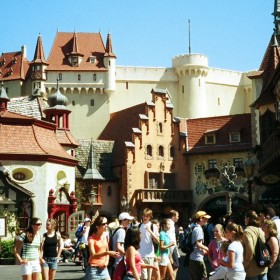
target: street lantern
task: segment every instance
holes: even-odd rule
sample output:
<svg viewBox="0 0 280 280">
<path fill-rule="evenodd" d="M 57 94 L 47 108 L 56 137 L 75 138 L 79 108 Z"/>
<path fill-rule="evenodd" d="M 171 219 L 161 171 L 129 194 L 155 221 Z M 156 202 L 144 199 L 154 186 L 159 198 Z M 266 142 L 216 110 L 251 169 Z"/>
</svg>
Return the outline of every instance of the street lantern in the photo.
<svg viewBox="0 0 280 280">
<path fill-rule="evenodd" d="M 121 205 L 122 211 L 126 211 L 127 212 L 129 207 L 129 203 L 126 197 L 124 195 L 121 200 Z"/>
<path fill-rule="evenodd" d="M 252 202 L 252 191 L 253 177 L 255 169 L 255 164 L 253 160 L 251 158 L 251 153 L 248 153 L 248 157 L 244 163 L 244 167 L 245 175 L 247 179 L 248 189 L 248 198 L 250 205 Z"/>
<path fill-rule="evenodd" d="M 89 194 L 88 199 L 90 203 L 91 207 L 96 201 L 96 195 L 94 191 L 95 190 L 91 190 Z"/>
</svg>

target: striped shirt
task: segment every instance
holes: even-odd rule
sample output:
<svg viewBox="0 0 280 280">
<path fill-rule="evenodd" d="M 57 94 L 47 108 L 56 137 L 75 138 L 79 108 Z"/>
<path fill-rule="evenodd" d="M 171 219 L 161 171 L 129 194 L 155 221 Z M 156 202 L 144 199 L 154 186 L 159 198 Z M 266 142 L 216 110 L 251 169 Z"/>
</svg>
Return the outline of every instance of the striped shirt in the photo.
<svg viewBox="0 0 280 280">
<path fill-rule="evenodd" d="M 19 238 L 19 240 L 23 242 L 22 253 L 22 257 L 23 259 L 32 260 L 39 260 L 39 250 L 40 244 L 42 239 L 40 234 L 37 234 L 34 239 L 32 243 L 28 243 L 24 242 L 26 237 L 26 233 L 22 233 Z"/>
</svg>

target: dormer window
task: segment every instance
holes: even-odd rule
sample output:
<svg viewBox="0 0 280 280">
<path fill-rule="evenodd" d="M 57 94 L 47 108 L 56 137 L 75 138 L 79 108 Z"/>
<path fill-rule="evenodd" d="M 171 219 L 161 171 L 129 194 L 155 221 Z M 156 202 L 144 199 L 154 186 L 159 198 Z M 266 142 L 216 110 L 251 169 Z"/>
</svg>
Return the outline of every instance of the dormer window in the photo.
<svg viewBox="0 0 280 280">
<path fill-rule="evenodd" d="M 238 131 L 236 132 L 230 132 L 229 135 L 229 142 L 231 143 L 240 142 L 240 132 Z"/>
<path fill-rule="evenodd" d="M 74 56 L 71 58 L 71 62 L 72 66 L 76 66 L 74 67 L 78 66 L 78 57 L 76 56 Z"/>
<path fill-rule="evenodd" d="M 90 56 L 89 59 L 90 64 L 91 63 L 95 63 L 96 61 L 96 56 Z"/>
<path fill-rule="evenodd" d="M 205 135 L 205 144 L 215 144 L 216 142 L 216 135 L 213 133 L 208 133 L 206 134 Z"/>
<path fill-rule="evenodd" d="M 212 130 L 208 130 L 204 133 L 205 143 L 206 144 L 216 144 L 216 133 L 218 129 L 210 129 Z"/>
</svg>

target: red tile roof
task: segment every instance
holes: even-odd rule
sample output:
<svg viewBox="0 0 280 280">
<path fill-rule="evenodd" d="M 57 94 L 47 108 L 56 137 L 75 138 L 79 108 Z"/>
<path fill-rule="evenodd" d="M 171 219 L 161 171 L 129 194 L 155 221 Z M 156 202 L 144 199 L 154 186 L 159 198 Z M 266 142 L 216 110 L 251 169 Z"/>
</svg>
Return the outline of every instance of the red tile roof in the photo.
<svg viewBox="0 0 280 280">
<path fill-rule="evenodd" d="M 33 61 L 31 62 L 40 63 L 47 64 L 45 57 L 43 45 L 41 36 L 39 36 L 37 42 L 35 51 Z"/>
<path fill-rule="evenodd" d="M 68 154 L 59 143 L 57 140 L 55 132 L 55 125 L 28 117 L 6 111 L 0 111 L 0 159 L 23 160 L 42 160 L 54 162 L 59 162 L 64 164 L 73 166 L 77 164 L 77 160 Z"/>
<path fill-rule="evenodd" d="M 189 153 L 204 153 L 225 152 L 229 152 L 246 150 L 250 149 L 252 145 L 251 132 L 251 114 L 241 114 L 237 115 L 205 118 L 196 119 L 183 120 L 181 121 L 187 123 L 187 129 Z M 216 138 L 216 144 L 205 144 L 204 134 L 210 131 L 214 131 Z M 241 141 L 238 143 L 229 143 L 229 132 L 237 132 L 239 131 L 241 136 Z"/>
<path fill-rule="evenodd" d="M 24 80 L 26 76 L 27 72 L 29 68 L 29 63 L 26 58 L 24 58 L 22 53 L 23 52 L 19 51 L 17 52 L 3 53 L 0 57 L 0 80 L 15 80 L 20 79 Z"/>
<path fill-rule="evenodd" d="M 107 71 L 103 63 L 103 58 L 105 53 L 105 49 L 103 41 L 100 33 L 75 33 L 76 37 L 74 41 L 74 33 L 62 32 L 58 32 L 54 41 L 48 60 L 49 65 L 46 70 L 67 71 Z M 71 66 L 68 60 L 68 56 L 66 55 L 73 53 L 73 46 L 74 42 L 76 45 L 76 49 L 79 49 L 79 54 L 83 55 L 81 63 L 76 67 Z M 90 56 L 96 56 L 97 62 L 93 63 L 89 61 Z"/>
</svg>

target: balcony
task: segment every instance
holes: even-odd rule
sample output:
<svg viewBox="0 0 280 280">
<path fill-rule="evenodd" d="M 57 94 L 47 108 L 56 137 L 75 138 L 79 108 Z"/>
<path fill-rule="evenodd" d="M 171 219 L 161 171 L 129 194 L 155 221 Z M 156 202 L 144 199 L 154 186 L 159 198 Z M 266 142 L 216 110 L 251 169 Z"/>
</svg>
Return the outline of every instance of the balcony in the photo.
<svg viewBox="0 0 280 280">
<path fill-rule="evenodd" d="M 135 191 L 136 197 L 136 201 L 139 203 L 160 203 L 164 202 L 169 203 L 191 203 L 193 200 L 192 191 L 190 190 L 181 190 L 159 189 L 140 189 Z"/>
</svg>

